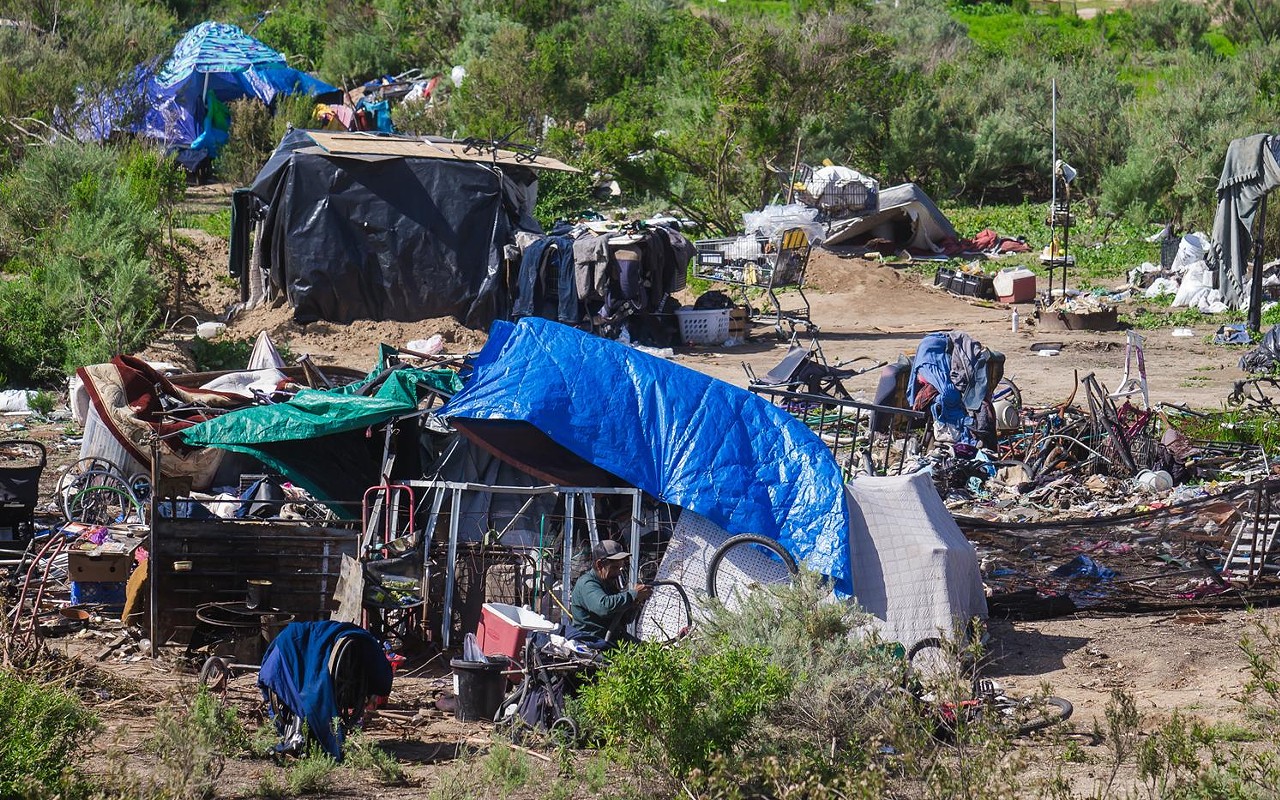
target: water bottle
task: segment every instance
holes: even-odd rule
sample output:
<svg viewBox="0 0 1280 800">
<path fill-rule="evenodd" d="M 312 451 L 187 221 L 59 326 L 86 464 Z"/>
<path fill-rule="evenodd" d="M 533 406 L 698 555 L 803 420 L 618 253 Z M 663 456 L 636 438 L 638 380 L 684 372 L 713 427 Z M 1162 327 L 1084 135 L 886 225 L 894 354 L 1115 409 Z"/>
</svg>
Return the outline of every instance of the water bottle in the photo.
<svg viewBox="0 0 1280 800">
<path fill-rule="evenodd" d="M 1011 329 L 1012 333 L 1018 333 L 1019 329 L 1019 314 L 1016 308 L 1013 308 L 1011 316 Z"/>
</svg>

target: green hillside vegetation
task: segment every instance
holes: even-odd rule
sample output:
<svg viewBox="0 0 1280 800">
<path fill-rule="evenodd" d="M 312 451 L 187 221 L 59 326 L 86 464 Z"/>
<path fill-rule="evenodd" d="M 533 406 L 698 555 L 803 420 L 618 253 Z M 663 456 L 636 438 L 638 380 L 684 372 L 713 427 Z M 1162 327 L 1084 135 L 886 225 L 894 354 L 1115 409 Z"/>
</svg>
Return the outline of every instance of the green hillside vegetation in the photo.
<svg viewBox="0 0 1280 800">
<path fill-rule="evenodd" d="M 82 120 L 78 92 L 97 97 L 125 83 L 136 65 L 165 55 L 188 27 L 207 18 L 237 24 L 288 55 L 290 63 L 343 87 L 416 68 L 428 76 L 464 66 L 468 77 L 435 106 L 398 106 L 392 118 L 408 133 L 511 139 L 533 143 L 595 175 L 619 181 L 629 207 L 675 210 L 717 234 L 737 229 L 741 213 L 771 199 L 779 187 L 770 166 L 788 170 L 798 146 L 803 161 L 847 163 L 889 185 L 912 180 L 950 208 L 1046 202 L 1050 162 L 1050 80 L 1059 86 L 1059 154 L 1080 171 L 1074 190 L 1090 216 L 1113 214 L 1133 225 L 1170 222 L 1183 227 L 1208 227 L 1224 148 L 1235 137 L 1267 130 L 1276 118 L 1280 65 L 1280 5 L 1228 0 L 1210 4 L 1156 0 L 1080 19 L 1064 4 L 819 0 L 753 2 L 704 0 L 355 0 L 346 4 L 289 0 L 271 6 L 235 0 L 0 2 L 0 270 L 0 309 L 42 297 L 47 308 L 0 321 L 0 372 L 15 382 L 50 375 L 120 348 L 134 347 L 168 306 L 182 255 L 167 232 L 175 177 L 163 161 L 124 142 L 87 149 L 71 141 Z M 217 170 L 227 179 L 242 183 L 264 158 L 282 126 L 244 115 Z M 560 179 L 545 187 L 544 217 L 589 205 L 590 178 Z M 119 177 L 142 170 L 154 177 L 118 188 Z M 116 327 L 100 324 L 104 296 Z M 117 231 L 109 248 L 100 239 L 106 229 Z M 299 108 L 293 103 L 286 116 L 297 124 Z"/>
</svg>

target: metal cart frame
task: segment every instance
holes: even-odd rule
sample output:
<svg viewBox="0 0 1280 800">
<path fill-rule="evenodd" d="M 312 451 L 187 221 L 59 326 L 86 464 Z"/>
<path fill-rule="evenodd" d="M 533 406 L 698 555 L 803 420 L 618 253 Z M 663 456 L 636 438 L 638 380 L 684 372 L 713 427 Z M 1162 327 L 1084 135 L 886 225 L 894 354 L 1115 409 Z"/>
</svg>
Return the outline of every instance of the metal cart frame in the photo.
<svg viewBox="0 0 1280 800">
<path fill-rule="evenodd" d="M 695 275 L 702 279 L 738 287 L 753 322 L 773 325 L 780 339 L 785 337 L 783 327 L 809 323 L 811 312 L 810 303 L 803 290 L 807 266 L 812 247 L 807 233 L 801 228 L 790 228 L 770 237 L 750 236 L 701 240 L 695 243 L 696 252 Z M 794 288 L 802 306 L 785 311 L 775 289 Z M 761 289 L 772 307 L 758 312 L 751 306 L 748 289 Z"/>
</svg>

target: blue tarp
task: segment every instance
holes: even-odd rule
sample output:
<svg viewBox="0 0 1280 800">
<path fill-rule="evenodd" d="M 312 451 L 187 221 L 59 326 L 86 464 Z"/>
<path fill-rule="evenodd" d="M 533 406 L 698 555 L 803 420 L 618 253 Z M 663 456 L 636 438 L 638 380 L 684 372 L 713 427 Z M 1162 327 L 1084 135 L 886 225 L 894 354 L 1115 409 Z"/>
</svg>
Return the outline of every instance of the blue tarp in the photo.
<svg viewBox="0 0 1280 800">
<path fill-rule="evenodd" d="M 810 568 L 834 579 L 837 591 L 852 594 L 848 546 L 848 514 L 841 471 L 830 451 L 811 430 L 782 410 L 751 393 L 692 370 L 548 320 L 528 318 L 515 323 L 496 322 L 491 329 L 488 342 L 472 363 L 473 371 L 463 388 L 441 411 L 443 416 L 473 420 L 516 420 L 529 423 L 570 452 L 654 496 L 700 514 L 732 533 L 752 532 L 775 538 Z"/>
<path fill-rule="evenodd" d="M 139 66 L 125 88 L 85 103 L 79 114 L 78 136 L 85 140 L 104 140 L 114 131 L 123 131 L 155 139 L 172 149 L 189 147 L 201 135 L 206 105 L 203 94 L 206 87 L 222 103 L 251 97 L 270 105 L 278 95 L 340 96 L 342 91 L 301 71 L 287 67 L 282 55 L 232 26 L 205 22 L 188 31 L 164 65 L 149 64 Z"/>
</svg>

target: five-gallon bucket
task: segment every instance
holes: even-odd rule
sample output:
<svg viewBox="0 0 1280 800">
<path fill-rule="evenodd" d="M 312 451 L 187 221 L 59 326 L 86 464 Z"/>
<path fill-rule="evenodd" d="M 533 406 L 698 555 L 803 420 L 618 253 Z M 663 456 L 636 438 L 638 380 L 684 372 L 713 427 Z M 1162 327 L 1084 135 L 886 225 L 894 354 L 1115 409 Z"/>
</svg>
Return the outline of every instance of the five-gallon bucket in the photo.
<svg viewBox="0 0 1280 800">
<path fill-rule="evenodd" d="M 507 684 L 504 674 L 509 665 L 508 658 L 494 657 L 484 661 L 471 661 L 453 658 L 450 663 L 455 676 L 456 696 L 455 718 L 460 721 L 492 720 L 500 706 Z"/>
</svg>

